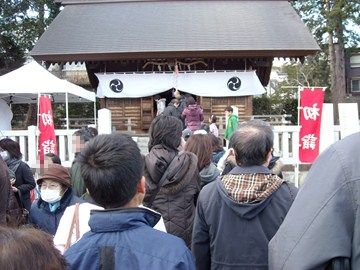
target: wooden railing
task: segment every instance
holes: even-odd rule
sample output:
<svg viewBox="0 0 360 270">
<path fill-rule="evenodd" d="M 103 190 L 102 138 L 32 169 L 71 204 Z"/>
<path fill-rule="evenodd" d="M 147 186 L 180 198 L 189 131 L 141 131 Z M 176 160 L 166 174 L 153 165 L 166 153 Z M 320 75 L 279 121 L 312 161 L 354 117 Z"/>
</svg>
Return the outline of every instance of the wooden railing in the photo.
<svg viewBox="0 0 360 270">
<path fill-rule="evenodd" d="M 36 168 L 37 164 L 37 142 L 39 133 L 36 126 L 29 126 L 27 130 L 22 130 L 4 131 L 0 132 L 0 139 L 7 137 L 18 142 L 20 146 L 21 151 L 23 155 L 23 160 L 28 163 L 31 168 Z M 73 159 L 74 155 L 72 148 L 72 134 L 76 131 L 73 129 L 69 130 L 55 130 L 55 134 L 57 139 L 58 150 L 58 154 L 64 166 L 70 167 Z"/>
</svg>

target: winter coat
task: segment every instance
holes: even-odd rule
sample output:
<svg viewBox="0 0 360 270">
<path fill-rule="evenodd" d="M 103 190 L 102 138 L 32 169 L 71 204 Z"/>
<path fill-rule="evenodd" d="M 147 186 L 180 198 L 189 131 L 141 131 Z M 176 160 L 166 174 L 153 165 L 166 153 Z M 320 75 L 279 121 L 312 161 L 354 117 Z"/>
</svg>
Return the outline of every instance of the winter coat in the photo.
<svg viewBox="0 0 360 270">
<path fill-rule="evenodd" d="M 220 174 L 220 169 L 219 171 L 215 165 L 216 164 L 210 163 L 211 164 L 201 170 L 199 174 L 201 179 L 201 188 L 213 181 L 215 181 Z"/>
<path fill-rule="evenodd" d="M 25 162 L 21 161 L 15 173 L 15 176 L 16 180 L 14 186 L 19 190 L 20 194 L 21 203 L 23 204 L 24 208 L 30 211 L 31 205 L 30 195 L 30 191 L 35 188 L 36 185 L 32 171 L 28 165 Z"/>
<path fill-rule="evenodd" d="M 182 113 L 182 117 L 185 119 L 185 123 L 187 128 L 192 131 L 195 131 L 199 129 L 202 121 L 204 120 L 202 107 L 198 106 L 200 105 L 195 104 L 191 105 L 188 105 L 184 110 Z"/>
<path fill-rule="evenodd" d="M 186 99 L 182 94 L 178 100 L 179 100 L 179 106 L 178 108 L 180 112 L 181 114 L 187 106 L 186 105 Z"/>
<path fill-rule="evenodd" d="M 360 133 L 356 133 L 341 140 L 332 145 L 318 157 L 308 173 L 305 182 L 281 227 L 269 244 L 269 268 L 274 270 L 289 269 L 295 270 L 306 269 L 324 269 L 330 260 L 336 257 L 346 257 L 351 258 L 351 269 L 360 269 L 360 172 L 359 168 L 360 162 Z"/>
<path fill-rule="evenodd" d="M 229 140 L 234 132 L 238 129 L 238 118 L 237 116 L 232 114 L 233 115 L 230 115 L 227 121 L 227 124 L 226 129 L 224 134 L 224 138 L 227 140 Z"/>
<path fill-rule="evenodd" d="M 297 192 L 295 187 L 285 182 L 280 184 L 279 188 L 266 198 L 262 200 L 249 203 L 240 203 L 235 201 L 229 194 L 220 178 L 217 180 L 205 186 L 200 193 L 195 217 L 192 244 L 192 250 L 195 257 L 197 269 L 199 270 L 220 269 L 224 270 L 229 269 L 267 269 L 268 255 L 268 243 L 279 227 L 292 203 Z M 230 173 L 234 175 L 249 174 L 270 174 L 270 172 L 266 167 L 260 166 L 252 167 L 236 167 Z"/>
<path fill-rule="evenodd" d="M 188 246 L 190 246 L 192 229 L 195 211 L 196 202 L 200 189 L 200 180 L 197 168 L 197 158 L 193 153 L 185 152 L 175 153 L 177 152 L 171 152 L 159 145 L 155 145 L 150 152 L 145 158 L 145 167 L 146 189 L 145 197 L 143 202 L 144 206 L 151 208 L 160 213 L 163 217 L 167 231 L 168 232 L 183 239 Z M 150 201 L 156 192 L 158 183 L 167 168 L 169 168 L 169 173 L 155 197 L 152 205 Z"/>
<path fill-rule="evenodd" d="M 65 253 L 65 258 L 70 265 L 68 269 L 85 270 L 97 270 L 101 264 L 104 269 L 130 269 L 134 270 L 143 269 L 153 270 L 164 269 L 172 270 L 173 269 L 195 269 L 191 252 L 187 249 L 183 241 L 178 238 L 152 228 L 160 218 L 159 215 L 147 209 L 137 208 L 118 208 L 120 209 L 102 210 L 92 210 L 89 223 L 91 231 L 86 233 L 80 240 L 69 248 Z"/>
<path fill-rule="evenodd" d="M 163 113 L 163 115 L 168 116 L 173 116 L 181 120 L 182 120 L 181 117 L 181 113 L 179 109 L 175 107 L 171 102 L 164 110 Z"/>
<path fill-rule="evenodd" d="M 10 188 L 10 180 L 8 174 L 6 165 L 0 156 L 0 226 L 5 226 L 6 224 L 6 210 L 7 210 Z"/>
<path fill-rule="evenodd" d="M 75 160 L 72 165 L 69 172 L 71 177 L 72 185 L 73 192 L 75 196 L 79 197 L 83 196 L 86 192 L 86 187 L 84 181 L 82 177 L 80 164 L 76 161 L 76 157 L 75 155 Z"/>
<path fill-rule="evenodd" d="M 34 224 L 38 228 L 50 234 L 55 235 L 57 229 L 59 225 L 60 220 L 65 210 L 68 206 L 73 205 L 77 203 L 83 203 L 84 201 L 74 195 L 73 195 L 71 187 L 70 189 L 69 187 L 63 196 L 60 201 L 60 206 L 54 211 L 56 212 L 51 212 L 49 208 L 49 204 L 40 198 L 33 203 L 31 207 L 30 214 L 30 223 Z"/>
</svg>

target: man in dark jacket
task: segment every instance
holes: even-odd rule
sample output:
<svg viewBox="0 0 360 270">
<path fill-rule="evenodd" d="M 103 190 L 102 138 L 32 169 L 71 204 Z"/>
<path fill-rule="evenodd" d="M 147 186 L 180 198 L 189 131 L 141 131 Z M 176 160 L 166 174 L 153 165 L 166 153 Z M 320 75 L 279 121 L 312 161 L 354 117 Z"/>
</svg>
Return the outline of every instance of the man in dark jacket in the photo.
<svg viewBox="0 0 360 270">
<path fill-rule="evenodd" d="M 173 116 L 181 120 L 181 113 L 178 107 L 179 107 L 179 101 L 176 99 L 172 99 L 171 101 L 165 109 L 164 108 L 163 115 L 169 116 Z"/>
<path fill-rule="evenodd" d="M 174 95 L 174 97 L 178 100 L 179 104 L 178 110 L 179 108 L 180 113 L 182 113 L 184 109 L 185 109 L 187 105 L 186 104 L 186 100 L 185 96 L 181 94 L 179 90 L 175 90 Z"/>
<path fill-rule="evenodd" d="M 84 182 L 84 181 L 81 175 L 80 166 L 77 161 L 77 157 L 82 150 L 89 141 L 96 136 L 97 136 L 97 130 L 93 128 L 85 127 L 83 127 L 75 132 L 72 139 L 73 141 L 73 148 L 75 153 L 75 157 L 72 165 L 70 169 L 70 173 L 72 184 L 73 191 L 76 196 L 81 197 L 86 193 L 86 188 Z"/>
<path fill-rule="evenodd" d="M 192 256 L 182 240 L 174 236 L 156 230 L 152 228 L 160 219 L 160 215 L 150 209 L 138 207 L 145 192 L 145 178 L 143 177 L 144 161 L 136 144 L 131 137 L 121 134 L 101 135 L 93 139 L 80 154 L 78 160 L 80 164 L 83 178 L 91 196 L 97 204 L 105 208 L 105 210 L 92 210 L 89 222 L 91 232 L 87 233 L 64 253 L 69 265 L 69 269 L 85 270 L 106 269 L 130 269 L 134 270 L 141 269 L 153 270 L 164 269 L 195 269 Z"/>
<path fill-rule="evenodd" d="M 208 269 L 268 269 L 268 243 L 276 232 L 290 207 L 297 192 L 295 187 L 285 182 L 277 176 L 272 174 L 267 167 L 268 163 L 271 158 L 271 152 L 273 144 L 273 133 L 270 127 L 261 121 L 250 121 L 240 126 L 239 130 L 234 133 L 230 140 L 230 145 L 234 149 L 236 160 L 238 165 L 228 174 L 204 187 L 199 196 L 194 224 L 192 244 L 192 250 L 195 256 L 197 270 Z"/>
</svg>

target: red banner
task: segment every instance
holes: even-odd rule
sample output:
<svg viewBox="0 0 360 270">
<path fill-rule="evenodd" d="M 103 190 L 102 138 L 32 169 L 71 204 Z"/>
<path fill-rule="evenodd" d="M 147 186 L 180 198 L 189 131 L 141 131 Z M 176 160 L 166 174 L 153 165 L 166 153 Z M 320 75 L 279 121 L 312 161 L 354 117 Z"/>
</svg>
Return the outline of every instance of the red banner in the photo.
<svg viewBox="0 0 360 270">
<path fill-rule="evenodd" d="M 55 134 L 52 110 L 50 97 L 46 96 L 41 96 L 39 99 L 39 129 L 40 133 L 39 138 L 39 143 L 38 145 L 39 149 L 40 161 L 44 161 L 44 155 L 48 153 L 52 153 L 57 154 L 56 138 Z"/>
<path fill-rule="evenodd" d="M 325 88 L 301 88 L 300 91 L 300 109 L 300 116 L 299 123 L 300 127 L 299 144 L 299 158 L 300 162 L 307 163 L 312 163 L 317 157 L 319 153 L 320 137 L 320 130 L 322 110 L 324 96 L 324 92 Z"/>
</svg>

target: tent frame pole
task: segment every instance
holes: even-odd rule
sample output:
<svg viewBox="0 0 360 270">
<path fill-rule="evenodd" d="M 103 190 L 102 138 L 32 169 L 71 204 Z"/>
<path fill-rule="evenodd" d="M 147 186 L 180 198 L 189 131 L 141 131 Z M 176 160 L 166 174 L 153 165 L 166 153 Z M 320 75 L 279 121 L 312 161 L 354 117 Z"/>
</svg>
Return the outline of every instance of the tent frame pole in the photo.
<svg viewBox="0 0 360 270">
<path fill-rule="evenodd" d="M 69 130 L 69 115 L 68 100 L 68 92 L 65 93 L 66 110 L 66 129 Z"/>
</svg>

